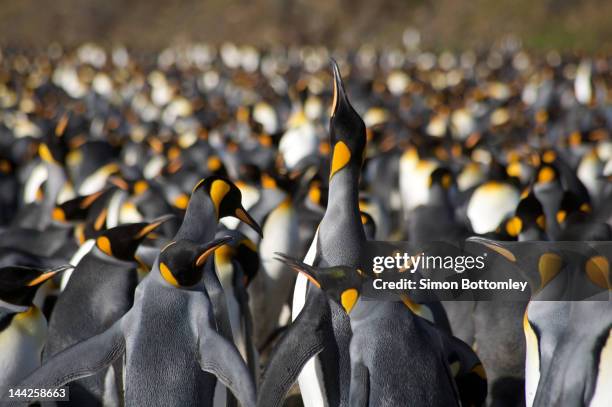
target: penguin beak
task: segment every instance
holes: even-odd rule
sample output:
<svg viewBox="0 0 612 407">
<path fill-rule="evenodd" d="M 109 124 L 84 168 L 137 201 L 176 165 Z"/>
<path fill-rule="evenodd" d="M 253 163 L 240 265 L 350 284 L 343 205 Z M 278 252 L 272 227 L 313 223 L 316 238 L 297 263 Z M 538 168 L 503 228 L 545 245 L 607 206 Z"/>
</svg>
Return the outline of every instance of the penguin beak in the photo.
<svg viewBox="0 0 612 407">
<path fill-rule="evenodd" d="M 333 72 L 334 82 L 334 89 L 331 113 L 332 118 L 334 116 L 337 110 L 339 103 L 346 100 L 346 95 L 343 82 L 337 62 L 332 58 L 330 58 Z"/>
<path fill-rule="evenodd" d="M 65 113 L 59 120 L 56 126 L 55 131 L 55 135 L 56 137 L 60 137 L 64 135 L 65 130 L 66 130 L 69 119 L 69 113 Z"/>
<path fill-rule="evenodd" d="M 32 287 L 37 286 L 43 283 L 51 278 L 57 274 L 64 271 L 74 269 L 74 267 L 70 265 L 65 265 L 48 271 L 44 273 L 32 280 L 27 284 L 28 287 Z"/>
<path fill-rule="evenodd" d="M 197 258 L 195 263 L 197 267 L 201 267 L 205 263 L 208 258 L 215 250 L 229 242 L 233 239 L 231 236 L 226 236 L 221 238 L 213 240 L 213 241 L 201 247 L 200 252 Z"/>
<path fill-rule="evenodd" d="M 148 225 L 141 229 L 135 237 L 135 240 L 141 239 L 154 230 L 162 224 L 171 219 L 175 217 L 175 216 L 171 214 L 169 215 L 165 215 L 157 218 L 150 222 Z"/>
<path fill-rule="evenodd" d="M 109 177 L 109 183 L 121 189 L 122 190 L 127 191 L 129 188 L 129 186 L 126 181 L 125 181 L 121 178 L 116 176 L 113 176 Z"/>
<path fill-rule="evenodd" d="M 317 280 L 314 274 L 313 269 L 307 268 L 308 266 L 280 252 L 275 252 L 276 260 L 280 261 L 284 263 L 290 267 L 295 272 L 303 274 L 310 282 L 318 288 L 322 288 L 320 284 Z"/>
<path fill-rule="evenodd" d="M 479 244 L 484 246 L 491 250 L 492 250 L 504 257 L 508 260 L 512 262 L 516 262 L 516 257 L 511 251 L 504 247 L 499 243 L 495 241 L 484 238 L 478 237 L 470 237 L 466 241 Z"/>
<path fill-rule="evenodd" d="M 260 237 L 263 237 L 263 233 L 260 226 L 259 225 L 248 213 L 243 207 L 240 207 L 236 209 L 235 214 L 236 217 L 248 225 L 254 230 L 257 232 Z"/>
</svg>

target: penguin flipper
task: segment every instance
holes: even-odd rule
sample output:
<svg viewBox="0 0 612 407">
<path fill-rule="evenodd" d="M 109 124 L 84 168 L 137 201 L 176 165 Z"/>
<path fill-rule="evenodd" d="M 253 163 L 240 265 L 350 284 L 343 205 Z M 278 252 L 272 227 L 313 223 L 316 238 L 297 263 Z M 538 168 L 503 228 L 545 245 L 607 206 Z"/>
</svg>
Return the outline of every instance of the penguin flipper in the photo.
<svg viewBox="0 0 612 407">
<path fill-rule="evenodd" d="M 369 371 L 367 367 L 361 363 L 355 363 L 352 369 L 350 396 L 350 400 L 349 405 L 356 407 L 369 407 Z"/>
<path fill-rule="evenodd" d="M 78 343 L 55 355 L 49 359 L 40 367 L 19 383 L 18 387 L 35 388 L 58 388 L 68 383 L 84 377 L 90 376 L 107 367 L 125 353 L 125 341 L 119 320 L 105 332 Z"/>
<path fill-rule="evenodd" d="M 209 326 L 205 331 L 200 334 L 199 343 L 199 361 L 201 369 L 216 376 L 225 386 L 229 388 L 239 401 L 242 407 L 254 407 L 256 403 L 255 387 L 253 379 L 244 361 L 235 346 Z"/>
<path fill-rule="evenodd" d="M 296 319 L 289 327 L 276 346 L 270 358 L 264 374 L 259 393 L 258 406 L 265 407 L 277 407 L 281 405 L 286 394 L 297 378 L 305 364 L 324 349 L 325 345 L 334 339 L 329 336 L 334 334 L 331 319 L 331 312 L 325 295 L 318 287 L 311 286 L 312 295 L 308 295 L 304 307 Z"/>
<path fill-rule="evenodd" d="M 472 348 L 460 339 L 440 331 L 447 362 L 451 365 L 456 362 L 459 367 L 453 373 L 454 379 L 462 404 L 463 405 L 484 406 L 486 401 L 488 385 L 485 370 L 480 360 Z"/>
</svg>

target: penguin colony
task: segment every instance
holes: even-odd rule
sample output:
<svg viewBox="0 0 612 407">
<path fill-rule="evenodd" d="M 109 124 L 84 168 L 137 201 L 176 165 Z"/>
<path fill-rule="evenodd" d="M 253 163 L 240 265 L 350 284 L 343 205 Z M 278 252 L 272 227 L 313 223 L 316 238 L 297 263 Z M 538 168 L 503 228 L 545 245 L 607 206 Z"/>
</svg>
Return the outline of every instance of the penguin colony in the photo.
<svg viewBox="0 0 612 407">
<path fill-rule="evenodd" d="M 108 51 L 89 43 L 69 52 L 55 45 L 38 54 L 2 49 L 0 77 L 0 394 L 17 406 L 36 399 L 8 399 L 12 388 L 47 389 L 68 386 L 72 406 L 279 406 L 283 405 L 328 406 L 612 406 L 612 307 L 609 301 L 536 301 L 563 267 L 576 267 L 600 287 L 610 289 L 610 253 L 570 262 L 553 253 L 517 251 L 516 241 L 610 241 L 612 234 L 612 79 L 609 58 L 587 59 L 550 53 L 540 58 L 513 47 L 497 47 L 481 53 L 455 54 L 361 48 L 355 52 L 330 54 L 322 48 L 258 49 L 250 47 L 198 45 L 167 49 L 157 55 L 135 55 L 120 47 Z M 357 262 L 367 240 L 470 241 L 535 273 L 542 290 L 533 293 L 531 302 L 452 302 L 417 304 L 405 295 L 400 301 L 362 301 L 359 288 L 369 276 Z"/>
</svg>

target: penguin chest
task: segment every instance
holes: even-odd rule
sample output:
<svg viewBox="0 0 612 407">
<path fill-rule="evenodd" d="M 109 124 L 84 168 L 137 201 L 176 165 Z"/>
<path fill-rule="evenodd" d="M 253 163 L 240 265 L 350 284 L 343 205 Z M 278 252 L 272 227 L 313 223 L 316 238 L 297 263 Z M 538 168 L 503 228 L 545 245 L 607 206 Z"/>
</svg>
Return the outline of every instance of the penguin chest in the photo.
<svg viewBox="0 0 612 407">
<path fill-rule="evenodd" d="M 369 400 L 376 405 L 385 406 L 416 405 L 439 406 L 452 406 L 457 404 L 452 382 L 448 378 L 447 368 L 443 365 L 441 351 L 434 346 L 436 342 L 420 321 L 414 316 L 404 317 L 409 312 L 400 304 L 387 304 L 379 303 L 372 309 L 368 316 L 351 321 L 353 336 L 350 346 L 352 371 L 361 363 L 367 368 L 368 374 Z M 351 381 L 351 394 L 355 391 Z"/>
<path fill-rule="evenodd" d="M 171 405 L 196 406 L 205 395 L 199 394 L 205 389 L 201 384 L 203 374 L 198 363 L 197 354 L 198 345 L 189 323 L 189 315 L 182 315 L 176 310 L 188 309 L 185 303 L 178 301 L 165 301 L 166 298 L 151 299 L 151 304 L 143 304 L 142 311 L 134 324 L 136 331 L 126 339 L 125 372 L 125 395 L 126 405 Z"/>
<path fill-rule="evenodd" d="M 37 308 L 33 308 L 32 310 L 15 315 L 10 323 L 0 334 L 0 391 L 7 385 L 18 383 L 22 379 L 35 369 L 40 366 L 41 360 L 41 354 L 46 337 L 47 331 L 47 325 L 46 320 L 42 314 Z"/>
</svg>

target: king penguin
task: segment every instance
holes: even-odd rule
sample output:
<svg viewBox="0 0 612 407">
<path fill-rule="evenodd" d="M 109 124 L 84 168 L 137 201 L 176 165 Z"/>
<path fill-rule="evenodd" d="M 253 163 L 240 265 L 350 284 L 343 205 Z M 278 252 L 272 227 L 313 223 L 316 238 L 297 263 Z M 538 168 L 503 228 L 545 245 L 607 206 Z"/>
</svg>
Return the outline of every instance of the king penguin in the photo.
<svg viewBox="0 0 612 407">
<path fill-rule="evenodd" d="M 0 268 L 0 346 L 3 350 L 0 354 L 0 392 L 4 393 L 8 387 L 14 385 L 41 365 L 41 356 L 47 333 L 47 321 L 40 309 L 32 302 L 39 287 L 55 275 L 71 267 L 65 266 L 49 270 L 36 269 L 28 267 L 13 266 Z"/>
<path fill-rule="evenodd" d="M 204 243 L 213 239 L 220 219 L 231 216 L 237 218 L 247 224 L 260 236 L 262 235 L 261 227 L 243 207 L 241 190 L 227 178 L 214 175 L 201 180 L 193 189 L 183 221 L 173 240 L 186 239 L 199 243 Z M 222 285 L 214 268 L 214 260 L 204 265 L 203 282 L 203 288 L 206 292 L 212 304 L 212 309 L 218 331 L 225 339 L 231 341 L 233 337 L 227 301 Z M 214 387 L 214 382 L 209 380 L 205 383 Z M 210 375 L 204 374 L 210 379 Z M 229 398 L 230 405 L 233 402 Z"/>
<path fill-rule="evenodd" d="M 74 344 L 103 332 L 126 313 L 133 304 L 134 291 L 138 282 L 137 265 L 134 255 L 139 244 L 147 235 L 172 216 L 168 216 L 149 223 L 124 224 L 105 231 L 96 238 L 95 245 L 77 265 L 65 289 L 57 300 L 50 319 L 48 337 L 43 357 L 43 361 Z M 105 399 L 115 394 L 105 392 L 105 377 L 97 376 L 70 385 L 70 405 L 101 405 L 110 401 Z M 117 378 L 121 371 L 120 365 L 116 365 L 114 370 L 106 374 Z M 113 391 L 111 386 L 107 391 Z"/>
<path fill-rule="evenodd" d="M 124 405 L 133 406 L 151 405 L 194 406 L 203 405 L 201 400 L 212 400 L 209 394 L 202 394 L 211 388 L 202 383 L 202 371 L 211 373 L 232 390 L 243 407 L 255 406 L 255 390 L 253 381 L 246 365 L 234 345 L 217 333 L 211 303 L 206 291 L 200 287 L 204 265 L 215 249 L 228 242 L 230 238 L 222 238 L 199 244 L 185 240 L 173 241 L 163 248 L 149 276 L 137 286 L 134 304 L 128 313 L 104 332 L 77 344 L 54 356 L 19 384 L 24 387 L 36 388 L 46 387 L 55 388 L 80 378 L 90 376 L 109 366 L 121 357 L 124 361 Z M 213 404 L 203 404 L 209 407 Z"/>
<path fill-rule="evenodd" d="M 351 334 L 349 318 L 337 303 L 327 299 L 322 291 L 316 289 L 308 290 L 308 279 L 299 275 L 295 286 L 292 313 L 293 322 L 271 358 L 267 374 L 272 377 L 276 376 L 286 386 L 292 384 L 299 369 L 287 369 L 285 364 L 294 362 L 286 358 L 292 354 L 299 362 L 298 367 L 304 366 L 298 380 L 305 406 L 349 406 L 350 367 L 349 346 Z M 365 153 L 366 139 L 365 124 L 349 102 L 338 66 L 332 59 L 334 87 L 330 124 L 330 143 L 332 147 L 328 202 L 327 208 L 305 260 L 309 263 L 319 266 L 342 264 L 356 266 L 366 239 L 358 206 L 359 179 Z M 282 389 L 276 402 L 280 402 L 287 389 Z M 312 331 L 313 324 L 320 328 Z M 310 358 L 320 351 L 316 358 Z"/>
<path fill-rule="evenodd" d="M 404 405 L 459 406 L 461 399 L 483 406 L 486 396 L 486 376 L 478 358 L 466 344 L 442 331 L 426 320 L 416 315 L 405 301 L 359 301 L 364 284 L 371 284 L 367 275 L 359 269 L 343 266 L 321 268 L 309 266 L 281 255 L 282 259 L 296 271 L 304 275 L 349 315 L 353 335 L 350 343 L 351 371 L 349 405 L 357 407 L 373 405 L 387 407 Z"/>
</svg>

